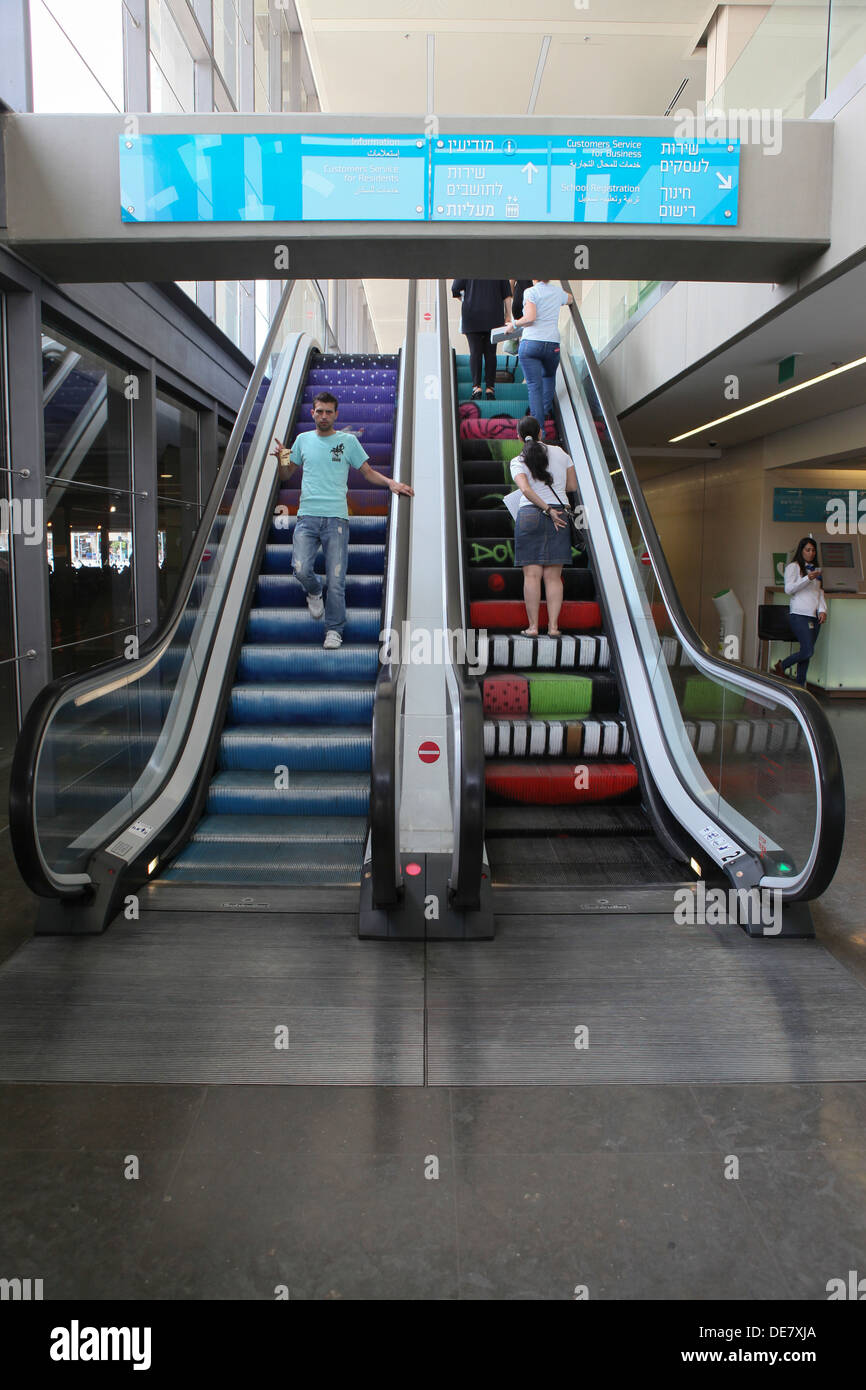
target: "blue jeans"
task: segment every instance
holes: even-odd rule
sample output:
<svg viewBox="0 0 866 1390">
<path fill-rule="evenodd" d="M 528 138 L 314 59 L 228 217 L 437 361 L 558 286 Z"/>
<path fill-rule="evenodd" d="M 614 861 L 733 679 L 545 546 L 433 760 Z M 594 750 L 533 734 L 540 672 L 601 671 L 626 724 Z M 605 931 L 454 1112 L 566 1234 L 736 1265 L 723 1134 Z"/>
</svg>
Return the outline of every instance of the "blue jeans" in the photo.
<svg viewBox="0 0 866 1390">
<path fill-rule="evenodd" d="M 820 630 L 820 626 L 817 617 L 811 618 L 806 615 L 789 613 L 789 624 L 799 644 L 799 650 L 781 661 L 782 668 L 787 669 L 790 665 L 797 664 L 797 683 L 805 686 L 808 663 L 811 658 Z"/>
<path fill-rule="evenodd" d="M 560 344 L 553 342 L 521 339 L 519 347 L 519 360 L 527 385 L 529 396 L 529 413 L 543 426 L 546 418 L 552 416 L 555 387 L 555 378 L 560 359 Z"/>
<path fill-rule="evenodd" d="M 309 596 L 321 596 L 323 589 L 322 580 L 313 570 L 320 544 L 324 552 L 326 599 L 324 618 L 325 628 L 342 634 L 346 623 L 345 588 L 349 538 L 349 522 L 346 518 L 305 516 L 297 518 L 293 539 L 293 573 Z"/>
</svg>

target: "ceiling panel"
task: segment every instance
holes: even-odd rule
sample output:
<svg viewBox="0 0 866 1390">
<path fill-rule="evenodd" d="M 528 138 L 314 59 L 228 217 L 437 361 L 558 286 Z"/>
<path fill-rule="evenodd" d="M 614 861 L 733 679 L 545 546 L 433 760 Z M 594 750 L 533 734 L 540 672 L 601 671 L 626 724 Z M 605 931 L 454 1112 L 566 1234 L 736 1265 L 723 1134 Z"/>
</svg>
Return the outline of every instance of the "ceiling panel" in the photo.
<svg viewBox="0 0 866 1390">
<path fill-rule="evenodd" d="M 375 24 L 389 23 L 394 27 L 422 24 L 431 30 L 446 27 L 449 22 L 476 21 L 494 33 L 503 24 L 527 21 L 527 0 L 499 0 L 494 5 L 487 0 L 365 0 L 362 6 L 355 0 L 300 0 L 297 6 L 300 15 L 318 28 L 335 19 L 355 25 L 360 18 Z M 592 0 L 582 9 L 571 0 L 533 0 L 531 22 L 563 26 L 585 26 L 650 24 L 697 31 L 702 29 L 715 8 L 708 0 L 654 0 L 650 9 L 646 0 Z M 734 0 L 734 3 L 752 3 L 752 0 Z"/>
<path fill-rule="evenodd" d="M 426 113 L 427 61 L 425 35 L 419 31 L 405 37 L 401 34 L 380 34 L 354 29 L 324 34 L 318 42 L 319 67 L 313 62 L 323 111 L 385 114 Z"/>
<path fill-rule="evenodd" d="M 576 115 L 663 116 L 684 77 L 690 82 L 677 104 L 694 106 L 696 100 L 704 96 L 705 59 L 686 60 L 681 57 L 677 43 L 668 38 L 647 35 L 638 42 L 628 37 L 607 36 L 584 43 L 581 39 L 553 36 L 536 107 L 536 115 Z"/>
<path fill-rule="evenodd" d="M 440 114 L 498 115 L 505 112 L 526 114 L 542 42 L 542 32 L 527 37 L 489 33 L 479 43 L 467 35 L 437 34 L 435 48 L 435 111 Z"/>
</svg>

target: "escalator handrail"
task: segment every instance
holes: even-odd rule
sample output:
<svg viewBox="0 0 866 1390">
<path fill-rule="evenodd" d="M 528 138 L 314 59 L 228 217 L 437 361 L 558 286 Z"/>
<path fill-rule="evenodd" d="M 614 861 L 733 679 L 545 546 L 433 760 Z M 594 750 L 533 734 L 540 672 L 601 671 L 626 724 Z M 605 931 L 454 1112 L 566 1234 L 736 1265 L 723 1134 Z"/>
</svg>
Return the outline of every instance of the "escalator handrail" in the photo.
<svg viewBox="0 0 866 1390">
<path fill-rule="evenodd" d="M 39 845 L 36 824 L 36 770 L 41 747 L 57 708 L 76 687 L 96 687 L 121 676 L 125 685 L 135 679 L 135 673 L 153 665 L 168 648 L 185 611 L 202 563 L 204 552 L 235 463 L 275 343 L 296 282 L 288 280 L 258 360 L 247 387 L 208 501 L 200 520 L 173 599 L 167 613 L 141 645 L 136 659 L 116 658 L 80 672 L 73 672 L 52 681 L 37 694 L 26 715 L 16 743 L 11 770 L 9 799 L 10 835 L 19 871 L 31 890 L 40 896 L 55 897 L 77 893 L 89 880 L 87 875 L 73 875 L 67 887 L 61 886 L 47 870 Z"/>
<path fill-rule="evenodd" d="M 807 736 L 816 773 L 818 805 L 817 844 L 810 872 L 794 891 L 785 891 L 786 885 L 777 882 L 786 901 L 805 900 L 819 896 L 831 882 L 841 855 L 845 821 L 844 783 L 838 746 L 826 715 L 818 700 L 809 692 L 793 686 L 771 675 L 735 666 L 712 651 L 694 627 L 680 599 L 616 415 L 607 398 L 601 372 L 576 305 L 572 304 L 569 310 L 589 377 L 650 559 L 660 595 L 678 639 L 698 667 L 729 684 L 766 692 L 770 703 L 782 704 L 793 711 Z M 595 467 L 591 449 L 585 449 L 590 468 Z M 574 416 L 580 429 L 578 412 Z"/>
<path fill-rule="evenodd" d="M 450 885 L 454 909 L 478 910 L 484 858 L 485 812 L 485 773 L 482 696 L 478 680 L 469 674 L 464 651 L 462 660 L 451 660 L 451 642 L 442 643 L 446 658 L 446 678 L 451 702 L 453 759 L 454 839 Z M 457 412 L 456 361 L 450 343 L 446 281 L 439 281 L 437 327 L 439 337 L 443 451 L 445 624 L 447 632 L 467 632 L 470 616 L 466 593 L 461 480 L 457 434 Z"/>
<path fill-rule="evenodd" d="M 383 599 L 383 634 L 397 632 L 396 650 L 390 646 L 389 659 L 380 666 L 375 687 L 371 744 L 370 830 L 372 901 L 377 908 L 396 904 L 400 889 L 399 840 L 399 805 L 397 759 L 399 706 L 402 690 L 401 676 L 406 655 L 402 638 L 408 598 L 410 519 L 408 507 L 401 507 L 393 495 L 390 510 L 386 556 L 386 575 Z M 408 289 L 405 342 L 400 361 L 397 408 L 397 426 L 394 439 L 392 477 L 397 481 L 411 483 L 413 447 L 417 320 L 417 281 L 411 280 Z"/>
</svg>

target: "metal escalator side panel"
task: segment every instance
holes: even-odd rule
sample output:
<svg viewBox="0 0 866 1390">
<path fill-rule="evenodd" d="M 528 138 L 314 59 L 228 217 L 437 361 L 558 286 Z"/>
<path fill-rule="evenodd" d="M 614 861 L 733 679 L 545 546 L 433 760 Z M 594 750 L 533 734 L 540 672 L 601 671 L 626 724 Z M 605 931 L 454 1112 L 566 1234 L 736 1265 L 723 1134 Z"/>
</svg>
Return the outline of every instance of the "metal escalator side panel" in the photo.
<svg viewBox="0 0 866 1390">
<path fill-rule="evenodd" d="M 235 521 L 251 490 L 248 480 L 256 467 L 250 453 L 242 470 L 236 461 L 293 289 L 290 281 L 243 400 L 217 479 L 168 614 L 134 660 L 113 660 L 82 675 L 67 676 L 46 686 L 29 710 L 17 742 L 10 784 L 10 817 L 13 845 L 21 873 L 32 890 L 45 897 L 76 896 L 90 883 L 85 861 L 92 848 L 137 816 L 159 782 L 168 774 L 170 762 L 164 735 L 173 716 L 180 735 L 180 694 L 194 688 L 201 673 L 205 628 L 226 598 L 228 573 L 242 533 Z M 304 341 L 301 335 L 289 334 L 280 357 L 288 374 Z M 116 746 L 113 755 L 106 760 L 101 738 Z M 260 416 L 259 429 L 273 423 Z M 241 488 L 232 486 L 239 472 Z M 187 713 L 196 700 L 186 699 Z M 306 356 L 313 344 L 307 339 Z"/>
<path fill-rule="evenodd" d="M 779 889 L 788 902 L 817 895 L 827 885 L 838 861 L 844 820 L 844 795 L 838 751 L 824 713 L 814 699 L 713 655 L 692 627 L 679 600 L 616 418 L 607 405 L 595 362 L 576 309 L 564 341 L 557 398 L 569 447 L 578 468 L 581 496 L 611 620 L 611 636 L 625 678 L 637 731 L 655 784 L 671 813 L 689 836 L 737 886 L 758 884 L 765 889 Z M 800 779 L 809 765 L 815 793 L 814 829 L 795 873 L 795 858 L 752 819 L 759 802 L 767 803 L 758 791 L 759 778 L 772 779 L 772 759 L 755 766 L 753 786 L 737 782 L 737 765 L 723 753 L 735 745 L 741 753 L 745 743 L 731 721 L 749 702 L 767 715 L 796 724 L 808 757 L 796 773 Z M 645 559 L 639 566 L 611 476 L 614 458 L 622 471 Z M 657 588 L 664 625 L 677 642 L 659 635 L 657 615 L 640 584 L 640 569 Z M 709 779 L 700 758 L 717 743 L 718 785 Z M 774 731 L 787 746 L 789 728 Z M 794 840 L 807 838 L 797 825 Z M 732 803 L 731 796 L 739 797 L 743 810 Z"/>
</svg>

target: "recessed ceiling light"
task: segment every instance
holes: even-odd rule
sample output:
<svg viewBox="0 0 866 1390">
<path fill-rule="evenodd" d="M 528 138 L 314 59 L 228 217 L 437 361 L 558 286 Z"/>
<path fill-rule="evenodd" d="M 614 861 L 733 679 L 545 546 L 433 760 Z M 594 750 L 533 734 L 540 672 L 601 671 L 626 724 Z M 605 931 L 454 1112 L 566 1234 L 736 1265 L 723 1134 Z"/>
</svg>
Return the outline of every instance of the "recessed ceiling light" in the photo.
<svg viewBox="0 0 866 1390">
<path fill-rule="evenodd" d="M 866 355 L 796 385 L 775 393 L 763 399 L 705 423 L 691 430 L 670 439 L 669 443 L 680 442 L 717 425 L 724 423 L 769 404 L 775 403 L 791 395 L 849 370 L 866 365 Z"/>
</svg>

